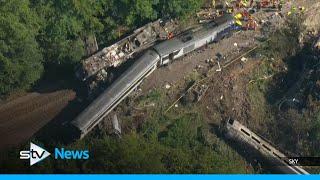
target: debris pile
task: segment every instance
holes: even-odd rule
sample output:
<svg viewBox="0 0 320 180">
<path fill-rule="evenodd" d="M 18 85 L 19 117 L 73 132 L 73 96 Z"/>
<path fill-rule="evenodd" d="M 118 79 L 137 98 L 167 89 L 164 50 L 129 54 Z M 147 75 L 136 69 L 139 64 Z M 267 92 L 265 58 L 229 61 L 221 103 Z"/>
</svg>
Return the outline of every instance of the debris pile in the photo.
<svg viewBox="0 0 320 180">
<path fill-rule="evenodd" d="M 100 85 L 100 82 L 104 82 L 108 80 L 111 75 L 109 71 L 108 73 L 108 68 L 113 67 L 117 67 L 125 61 L 129 59 L 137 56 L 139 52 L 152 46 L 153 46 L 156 41 L 160 40 L 169 39 L 178 33 L 178 24 L 177 20 L 170 20 L 168 21 L 158 20 L 148 24 L 136 30 L 130 35 L 116 43 L 108 47 L 106 47 L 89 57 L 81 61 L 79 65 L 76 67 L 75 72 L 76 77 L 81 81 L 85 81 L 88 86 L 89 97 L 100 92 L 98 89 Z"/>
<path fill-rule="evenodd" d="M 101 124 L 100 122 L 98 125 L 98 129 L 101 135 L 107 134 L 112 135 L 120 135 L 121 133 L 121 127 L 120 123 L 121 123 L 118 117 L 116 112 L 115 111 L 111 111 L 103 120 Z"/>
</svg>

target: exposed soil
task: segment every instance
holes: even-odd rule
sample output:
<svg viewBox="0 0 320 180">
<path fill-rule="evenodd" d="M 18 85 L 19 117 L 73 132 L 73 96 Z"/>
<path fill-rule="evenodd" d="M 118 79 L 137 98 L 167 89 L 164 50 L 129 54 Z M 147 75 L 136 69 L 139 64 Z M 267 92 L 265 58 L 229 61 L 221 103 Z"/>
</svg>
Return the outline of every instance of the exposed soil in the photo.
<svg viewBox="0 0 320 180">
<path fill-rule="evenodd" d="M 219 61 L 222 65 L 226 62 L 231 60 L 239 55 L 241 50 L 246 49 L 253 46 L 258 43 L 255 37 L 256 31 L 243 31 L 235 34 L 230 38 L 225 39 L 215 44 L 210 44 L 206 49 L 205 47 L 189 54 L 184 57 L 177 60 L 173 63 L 166 67 L 159 68 L 147 78 L 146 78 L 141 87 L 144 91 L 148 91 L 149 89 L 161 87 L 165 82 L 169 82 L 173 85 L 178 85 L 184 82 L 188 75 L 196 71 L 200 72 L 204 72 L 208 71 L 211 66 L 218 66 L 217 53 L 221 54 L 221 57 Z M 214 61 L 208 63 L 205 61 L 212 59 Z M 236 42 L 237 46 L 233 46 Z"/>
<path fill-rule="evenodd" d="M 320 17 L 320 2 L 316 3 L 310 7 L 310 8 L 306 10 L 308 14 L 306 17 L 305 24 L 307 27 L 307 29 L 314 30 L 318 30 L 320 27 L 319 21 Z"/>
<path fill-rule="evenodd" d="M 40 129 L 45 125 L 58 114 L 62 110 L 68 105 L 69 101 L 72 101 L 75 97 L 75 92 L 71 90 L 61 90 L 55 92 L 42 94 L 36 93 L 30 93 L 26 95 L 16 99 L 12 101 L 7 102 L 0 106 L 0 125 L 1 129 L 0 136 L 0 149 L 5 149 L 17 144 L 21 143 L 30 138 Z"/>
</svg>

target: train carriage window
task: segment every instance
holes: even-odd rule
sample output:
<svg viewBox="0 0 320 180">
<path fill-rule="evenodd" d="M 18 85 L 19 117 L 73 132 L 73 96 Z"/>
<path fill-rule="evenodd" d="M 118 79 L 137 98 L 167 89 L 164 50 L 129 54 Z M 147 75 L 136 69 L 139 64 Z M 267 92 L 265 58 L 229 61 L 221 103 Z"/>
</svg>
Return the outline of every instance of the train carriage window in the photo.
<svg viewBox="0 0 320 180">
<path fill-rule="evenodd" d="M 189 41 L 193 39 L 192 34 L 190 32 L 186 32 L 186 33 L 181 34 L 179 37 L 180 40 L 185 43 L 185 42 Z"/>
<path fill-rule="evenodd" d="M 245 130 L 241 128 L 241 132 L 242 132 L 248 136 L 250 136 L 250 134 Z"/>
<path fill-rule="evenodd" d="M 271 151 L 271 150 L 267 145 L 263 144 L 263 147 L 269 151 Z"/>
<path fill-rule="evenodd" d="M 279 155 L 274 152 L 273 151 L 273 155 L 274 155 L 280 159 L 282 159 Z"/>
<path fill-rule="evenodd" d="M 252 135 L 252 139 L 256 141 L 256 142 L 260 144 L 260 141 L 256 138 L 253 136 Z"/>
</svg>

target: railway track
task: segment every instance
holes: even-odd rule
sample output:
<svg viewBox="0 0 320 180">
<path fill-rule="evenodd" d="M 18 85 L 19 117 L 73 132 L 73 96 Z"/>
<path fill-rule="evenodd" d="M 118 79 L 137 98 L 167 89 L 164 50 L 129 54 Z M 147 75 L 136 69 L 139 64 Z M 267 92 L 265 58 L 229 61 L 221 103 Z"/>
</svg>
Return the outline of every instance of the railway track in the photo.
<svg viewBox="0 0 320 180">
<path fill-rule="evenodd" d="M 22 142 L 31 137 L 51 120 L 56 116 L 68 105 L 70 101 L 74 99 L 76 95 L 74 91 L 70 90 L 61 90 L 55 92 L 42 94 L 36 93 L 30 93 L 30 94 L 9 102 L 0 106 L 0 125 L 1 129 L 0 136 L 0 149 L 5 149 L 18 144 Z"/>
</svg>

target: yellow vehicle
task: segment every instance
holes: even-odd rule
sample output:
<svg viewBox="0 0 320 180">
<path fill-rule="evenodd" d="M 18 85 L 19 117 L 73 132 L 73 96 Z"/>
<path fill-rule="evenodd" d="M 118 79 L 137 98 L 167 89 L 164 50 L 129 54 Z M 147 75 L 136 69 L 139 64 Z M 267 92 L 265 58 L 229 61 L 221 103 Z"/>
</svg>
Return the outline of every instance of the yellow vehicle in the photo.
<svg viewBox="0 0 320 180">
<path fill-rule="evenodd" d="M 234 16 L 236 19 L 242 19 L 243 17 L 244 16 L 240 13 Z"/>
<path fill-rule="evenodd" d="M 241 3 L 243 7 L 247 7 L 247 0 L 243 0 L 242 2 L 241 0 Z"/>
<path fill-rule="evenodd" d="M 242 26 L 242 22 L 240 20 L 236 19 L 236 24 L 239 24 L 237 25 Z"/>
<path fill-rule="evenodd" d="M 244 16 L 240 13 L 234 16 L 236 20 L 236 24 L 240 25 L 241 27 L 242 25 L 242 23 L 240 19 L 244 18 L 242 17 Z"/>
</svg>

